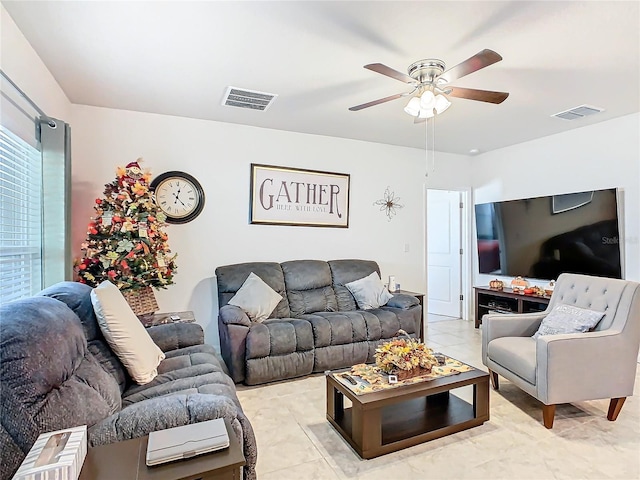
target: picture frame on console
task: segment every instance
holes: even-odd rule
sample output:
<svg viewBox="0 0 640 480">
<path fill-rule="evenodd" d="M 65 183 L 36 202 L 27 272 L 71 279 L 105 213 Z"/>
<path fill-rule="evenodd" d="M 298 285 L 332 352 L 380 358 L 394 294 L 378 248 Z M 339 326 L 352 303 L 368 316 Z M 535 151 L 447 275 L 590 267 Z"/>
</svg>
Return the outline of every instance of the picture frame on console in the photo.
<svg viewBox="0 0 640 480">
<path fill-rule="evenodd" d="M 250 224 L 348 228 L 349 218 L 350 175 L 348 174 L 251 163 L 250 206 Z"/>
</svg>

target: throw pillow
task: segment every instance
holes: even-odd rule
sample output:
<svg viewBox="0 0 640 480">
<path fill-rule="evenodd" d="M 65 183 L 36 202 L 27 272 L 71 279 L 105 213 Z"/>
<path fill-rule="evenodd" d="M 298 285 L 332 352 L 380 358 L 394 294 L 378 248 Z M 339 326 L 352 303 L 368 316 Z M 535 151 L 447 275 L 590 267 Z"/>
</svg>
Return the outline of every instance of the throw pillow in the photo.
<svg viewBox="0 0 640 480">
<path fill-rule="evenodd" d="M 132 310 L 120 291 L 115 285 L 108 281 L 104 281 L 91 291 L 91 299 L 99 325 L 108 344 L 121 361 L 134 381 L 139 384 L 147 384 L 157 376 L 157 367 L 166 356 L 153 341 L 144 327 Z"/>
<path fill-rule="evenodd" d="M 345 286 L 351 293 L 354 297 L 359 308 L 365 310 L 377 308 L 386 304 L 393 297 L 384 286 L 377 272 L 374 271 L 368 276 L 358 280 L 345 284 Z"/>
<path fill-rule="evenodd" d="M 532 338 L 536 339 L 540 336 L 545 335 L 553 335 L 571 333 L 582 333 L 587 331 L 596 326 L 605 314 L 604 312 L 599 312 L 581 308 L 570 305 L 557 305 L 543 320 L 538 330 Z"/>
<path fill-rule="evenodd" d="M 235 305 L 245 311 L 251 320 L 259 323 L 269 318 L 271 314 L 283 297 L 275 291 L 258 276 L 251 272 L 241 287 L 227 304 Z"/>
</svg>

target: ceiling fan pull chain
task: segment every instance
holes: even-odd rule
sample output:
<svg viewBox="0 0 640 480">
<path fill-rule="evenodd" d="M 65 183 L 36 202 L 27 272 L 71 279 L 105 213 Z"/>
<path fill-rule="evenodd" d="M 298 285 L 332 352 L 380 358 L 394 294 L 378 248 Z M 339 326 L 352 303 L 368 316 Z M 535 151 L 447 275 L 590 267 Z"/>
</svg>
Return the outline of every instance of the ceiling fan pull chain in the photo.
<svg viewBox="0 0 640 480">
<path fill-rule="evenodd" d="M 432 151 L 431 160 L 431 169 L 434 174 L 435 172 L 435 114 L 431 119 L 432 136 L 431 147 Z M 434 111 L 435 113 L 435 109 L 434 107 Z"/>
<path fill-rule="evenodd" d="M 430 173 L 435 173 L 435 114 L 434 116 L 426 119 L 426 146 L 425 150 L 426 160 L 426 168 L 425 177 L 428 177 Z M 430 130 L 430 125 L 431 127 L 431 133 Z"/>
</svg>

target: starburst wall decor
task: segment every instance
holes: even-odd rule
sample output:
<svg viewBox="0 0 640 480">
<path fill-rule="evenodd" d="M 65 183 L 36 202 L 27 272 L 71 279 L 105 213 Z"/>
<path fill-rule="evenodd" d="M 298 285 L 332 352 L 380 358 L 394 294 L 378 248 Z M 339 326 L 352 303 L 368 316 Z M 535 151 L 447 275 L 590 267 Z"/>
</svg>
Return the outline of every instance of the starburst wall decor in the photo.
<svg viewBox="0 0 640 480">
<path fill-rule="evenodd" d="M 380 206 L 380 211 L 384 211 L 387 216 L 389 222 L 396 214 L 398 209 L 402 209 L 404 205 L 399 203 L 400 197 L 395 197 L 395 192 L 391 192 L 389 186 L 387 186 L 382 199 L 376 201 L 373 205 Z"/>
</svg>

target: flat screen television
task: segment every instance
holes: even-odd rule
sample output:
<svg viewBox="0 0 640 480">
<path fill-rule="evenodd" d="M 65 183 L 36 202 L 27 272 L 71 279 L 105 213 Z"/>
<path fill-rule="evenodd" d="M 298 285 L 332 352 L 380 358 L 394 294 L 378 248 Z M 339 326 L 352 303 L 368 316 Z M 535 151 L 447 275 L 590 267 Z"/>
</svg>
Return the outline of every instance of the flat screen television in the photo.
<svg viewBox="0 0 640 480">
<path fill-rule="evenodd" d="M 622 279 L 622 268 L 619 233 L 617 194 L 616 189 L 607 189 L 480 204 L 475 205 L 479 273 L 484 274 L 527 277 L 545 280 L 556 279 L 562 272 L 578 273 Z"/>
</svg>

